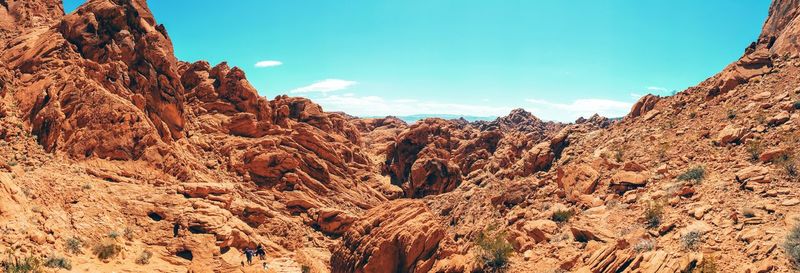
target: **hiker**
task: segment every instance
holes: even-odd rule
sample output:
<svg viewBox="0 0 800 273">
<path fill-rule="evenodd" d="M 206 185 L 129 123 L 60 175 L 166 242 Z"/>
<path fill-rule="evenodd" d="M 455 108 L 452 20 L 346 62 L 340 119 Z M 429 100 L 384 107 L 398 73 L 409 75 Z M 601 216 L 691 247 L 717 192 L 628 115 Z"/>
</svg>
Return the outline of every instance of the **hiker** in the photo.
<svg viewBox="0 0 800 273">
<path fill-rule="evenodd" d="M 266 255 L 265 251 L 262 246 L 263 245 L 259 244 L 256 249 L 256 253 L 255 251 L 256 256 L 258 256 L 262 261 L 265 260 L 265 255 Z"/>
<path fill-rule="evenodd" d="M 248 265 L 252 265 L 252 259 L 254 254 L 254 250 L 252 248 L 248 247 L 246 249 L 245 247 L 244 254 L 245 254 Z"/>
</svg>

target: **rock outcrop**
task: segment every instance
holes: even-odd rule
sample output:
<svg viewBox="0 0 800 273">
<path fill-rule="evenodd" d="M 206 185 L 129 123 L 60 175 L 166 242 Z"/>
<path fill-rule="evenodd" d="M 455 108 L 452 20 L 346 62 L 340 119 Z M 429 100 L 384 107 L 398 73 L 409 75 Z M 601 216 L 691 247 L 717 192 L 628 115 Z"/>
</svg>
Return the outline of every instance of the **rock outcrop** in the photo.
<svg viewBox="0 0 800 273">
<path fill-rule="evenodd" d="M 377 207 L 367 212 L 362 219 L 355 222 L 342 238 L 342 245 L 336 247 L 333 253 L 331 263 L 331 271 L 336 273 L 353 272 L 394 272 L 398 273 L 417 272 L 429 272 L 433 266 L 440 242 L 444 236 L 444 229 L 436 218 L 422 202 L 410 200 L 401 200 Z"/>
</svg>

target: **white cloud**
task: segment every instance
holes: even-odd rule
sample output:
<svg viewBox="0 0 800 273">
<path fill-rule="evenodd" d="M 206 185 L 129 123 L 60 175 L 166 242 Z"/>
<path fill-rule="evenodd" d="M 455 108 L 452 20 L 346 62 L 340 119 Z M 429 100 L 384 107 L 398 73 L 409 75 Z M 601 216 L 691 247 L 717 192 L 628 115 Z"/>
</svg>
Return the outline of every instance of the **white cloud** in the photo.
<svg viewBox="0 0 800 273">
<path fill-rule="evenodd" d="M 620 117 L 626 115 L 629 111 L 633 103 L 627 102 L 604 99 L 579 99 L 569 103 L 559 103 L 535 99 L 527 99 L 526 101 L 541 107 L 531 111 L 536 115 L 545 120 L 555 120 L 567 122 L 573 121 L 579 117 L 589 117 L 596 113 L 602 116 L 613 118 L 614 117 Z"/>
<path fill-rule="evenodd" d="M 644 96 L 645 95 L 643 95 L 639 93 L 633 92 L 631 93 L 630 94 L 630 95 L 632 98 L 637 100 Z"/>
<path fill-rule="evenodd" d="M 657 92 L 664 92 L 668 91 L 668 89 L 663 87 L 652 86 L 648 86 L 650 87 L 647 87 L 647 90 Z"/>
<path fill-rule="evenodd" d="M 357 116 L 385 116 L 390 115 L 401 116 L 421 114 L 440 114 L 474 116 L 503 116 L 508 114 L 513 109 L 509 107 L 497 107 L 482 105 L 463 104 L 453 103 L 442 103 L 434 101 L 422 101 L 411 99 L 397 99 L 391 100 L 376 96 L 358 96 L 336 95 L 324 96 L 313 100 L 321 105 L 327 111 L 340 111 Z"/>
<path fill-rule="evenodd" d="M 255 67 L 262 68 L 278 66 L 282 65 L 283 63 L 279 61 L 271 60 L 263 60 L 265 61 L 260 61 L 255 64 Z"/>
<path fill-rule="evenodd" d="M 307 86 L 302 87 L 291 90 L 290 93 L 308 93 L 315 92 L 326 93 L 346 89 L 352 86 L 357 84 L 357 82 L 353 81 L 337 79 L 326 79 Z"/>
</svg>

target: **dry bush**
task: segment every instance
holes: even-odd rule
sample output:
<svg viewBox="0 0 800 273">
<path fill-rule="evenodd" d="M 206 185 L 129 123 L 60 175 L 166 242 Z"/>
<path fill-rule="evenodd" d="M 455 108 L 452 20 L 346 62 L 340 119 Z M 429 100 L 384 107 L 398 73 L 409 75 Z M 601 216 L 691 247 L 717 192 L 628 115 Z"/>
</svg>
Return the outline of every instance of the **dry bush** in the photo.
<svg viewBox="0 0 800 273">
<path fill-rule="evenodd" d="M 114 257 L 118 255 L 122 251 L 122 247 L 113 239 L 109 238 L 103 240 L 95 245 L 93 249 L 93 253 L 101 260 L 106 260 Z"/>
<path fill-rule="evenodd" d="M 789 232 L 783 244 L 783 249 L 784 247 L 785 252 L 789 259 L 795 267 L 800 268 L 800 224 L 796 224 Z"/>
<path fill-rule="evenodd" d="M 509 257 L 513 252 L 513 248 L 507 240 L 507 235 L 505 231 L 499 230 L 493 226 L 491 226 L 480 232 L 475 238 L 474 242 L 479 248 L 478 263 L 491 272 L 498 272 L 503 270 L 508 265 Z"/>
</svg>

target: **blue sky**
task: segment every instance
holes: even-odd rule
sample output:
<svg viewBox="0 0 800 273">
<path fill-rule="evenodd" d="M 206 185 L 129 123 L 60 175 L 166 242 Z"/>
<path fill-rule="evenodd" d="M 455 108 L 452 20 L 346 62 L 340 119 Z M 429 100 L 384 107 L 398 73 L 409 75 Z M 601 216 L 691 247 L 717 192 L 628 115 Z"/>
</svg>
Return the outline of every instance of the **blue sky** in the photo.
<svg viewBox="0 0 800 273">
<path fill-rule="evenodd" d="M 664 94 L 695 85 L 740 57 L 745 47 L 757 37 L 768 12 L 769 0 L 670 0 L 579 0 L 575 1 L 473 0 L 405 0 L 401 1 L 343 0 L 288 1 L 284 0 L 191 1 L 149 0 L 149 4 L 158 22 L 166 25 L 179 59 L 187 61 L 208 60 L 213 64 L 224 61 L 244 69 L 249 79 L 262 95 L 271 98 L 280 94 L 308 97 L 321 104 L 326 111 L 342 111 L 361 116 L 428 114 L 455 114 L 481 116 L 501 116 L 516 108 L 524 108 L 547 120 L 572 121 L 579 116 L 588 116 L 595 112 L 612 117 L 625 115 L 639 96 L 649 93 Z M 85 1 L 64 0 L 68 13 Z"/>
</svg>

